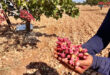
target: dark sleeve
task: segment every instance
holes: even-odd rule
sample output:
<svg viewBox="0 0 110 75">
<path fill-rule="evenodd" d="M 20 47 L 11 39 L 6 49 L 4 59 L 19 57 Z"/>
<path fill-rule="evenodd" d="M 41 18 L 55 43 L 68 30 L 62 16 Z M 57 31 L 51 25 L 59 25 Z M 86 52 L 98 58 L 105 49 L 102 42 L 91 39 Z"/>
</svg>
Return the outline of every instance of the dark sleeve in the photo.
<svg viewBox="0 0 110 75">
<path fill-rule="evenodd" d="M 88 53 L 90 53 L 92 55 L 96 55 L 94 54 L 98 53 L 103 49 L 109 44 L 109 41 L 97 35 L 94 35 L 93 37 L 84 44 L 82 46 L 83 48 L 87 48 L 88 49 Z"/>
<path fill-rule="evenodd" d="M 95 56 L 94 57 L 95 54 L 100 52 L 102 50 L 109 44 L 110 38 L 110 8 L 102 24 L 96 34 L 89 40 L 84 44 L 82 46 L 83 48 L 87 48 L 88 50 L 88 54 L 89 52 L 92 56 L 93 54 L 93 63 L 91 67 L 93 69 L 103 74 L 104 75 L 110 75 L 110 58 L 101 57 Z"/>
<path fill-rule="evenodd" d="M 110 38 L 110 8 L 102 24 L 96 34 L 89 40 L 84 44 L 82 46 L 83 48 L 87 48 L 89 53 L 92 55 L 96 55 L 95 54 L 100 52 L 102 50 L 109 44 Z"/>
</svg>

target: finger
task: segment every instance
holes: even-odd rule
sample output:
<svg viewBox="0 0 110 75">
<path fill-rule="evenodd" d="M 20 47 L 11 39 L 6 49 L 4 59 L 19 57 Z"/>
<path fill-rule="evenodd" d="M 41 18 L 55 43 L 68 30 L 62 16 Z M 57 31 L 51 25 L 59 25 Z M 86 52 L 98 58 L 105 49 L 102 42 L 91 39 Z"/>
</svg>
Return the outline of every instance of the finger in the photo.
<svg viewBox="0 0 110 75">
<path fill-rule="evenodd" d="M 68 63 L 69 60 L 67 58 L 63 58 L 62 60 L 64 63 Z"/>
<path fill-rule="evenodd" d="M 56 51 L 54 51 L 54 54 L 58 54 L 58 52 Z"/>
<path fill-rule="evenodd" d="M 56 58 L 60 61 L 62 61 L 62 58 L 60 57 Z"/>
<path fill-rule="evenodd" d="M 75 67 L 79 67 L 83 69 L 86 69 L 88 66 L 83 65 L 81 66 L 79 61 L 77 62 Z"/>
<path fill-rule="evenodd" d="M 82 73 L 86 70 L 79 67 L 75 67 L 75 71 L 81 74 L 84 74 Z"/>
<path fill-rule="evenodd" d="M 57 51 L 57 48 L 54 48 L 55 51 Z"/>
<path fill-rule="evenodd" d="M 89 63 L 85 60 L 80 60 L 78 61 L 80 64 L 80 66 L 87 66 L 88 64 Z"/>
<path fill-rule="evenodd" d="M 53 55 L 55 56 L 53 57 L 58 58 L 58 55 L 56 54 Z"/>
<path fill-rule="evenodd" d="M 80 65 L 80 63 L 78 62 L 76 62 L 76 67 L 79 67 Z"/>
<path fill-rule="evenodd" d="M 58 54 L 55 50 L 54 53 L 55 58 L 59 57 L 58 56 Z"/>
<path fill-rule="evenodd" d="M 87 69 L 89 67 L 87 66 L 79 66 L 83 69 Z"/>
</svg>

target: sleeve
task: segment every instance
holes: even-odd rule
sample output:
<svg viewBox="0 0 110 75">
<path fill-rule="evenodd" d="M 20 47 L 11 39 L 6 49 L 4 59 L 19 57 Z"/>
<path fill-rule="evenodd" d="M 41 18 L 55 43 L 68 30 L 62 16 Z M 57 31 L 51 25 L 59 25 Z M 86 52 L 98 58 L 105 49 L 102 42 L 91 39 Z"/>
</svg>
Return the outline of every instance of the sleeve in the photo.
<svg viewBox="0 0 110 75">
<path fill-rule="evenodd" d="M 88 53 L 92 55 L 96 55 L 94 54 L 98 53 L 103 49 L 109 44 L 109 41 L 97 35 L 94 35 L 93 37 L 84 44 L 82 46 L 83 48 L 87 48 L 88 49 Z"/>
<path fill-rule="evenodd" d="M 95 54 L 100 52 L 102 50 L 109 44 L 110 38 L 110 8 L 102 24 L 96 34 L 89 40 L 84 44 L 82 46 L 83 48 L 87 48 L 88 50 L 88 54 L 89 52 L 92 56 L 93 54 L 93 63 L 91 67 L 93 69 L 103 74 L 104 75 L 110 75 L 110 58 L 101 57 L 95 56 Z"/>
<path fill-rule="evenodd" d="M 83 48 L 87 48 L 89 53 L 92 55 L 96 55 L 95 54 L 100 52 L 102 50 L 109 44 L 110 38 L 110 8 L 102 24 L 97 32 L 92 38 L 82 45 Z"/>
<path fill-rule="evenodd" d="M 93 56 L 93 63 L 91 67 L 93 69 L 104 75 L 110 75 L 110 58 L 101 57 L 95 56 Z"/>
</svg>

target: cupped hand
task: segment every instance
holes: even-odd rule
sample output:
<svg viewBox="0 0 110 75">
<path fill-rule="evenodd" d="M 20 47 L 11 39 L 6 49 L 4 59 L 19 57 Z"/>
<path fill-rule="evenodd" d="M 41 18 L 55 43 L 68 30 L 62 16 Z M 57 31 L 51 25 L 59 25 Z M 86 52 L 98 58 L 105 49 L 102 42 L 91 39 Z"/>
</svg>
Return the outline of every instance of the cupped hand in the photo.
<svg viewBox="0 0 110 75">
<path fill-rule="evenodd" d="M 79 65 L 77 68 L 76 66 L 74 70 L 81 74 L 83 73 L 92 66 L 93 61 L 93 57 L 89 54 L 86 60 L 80 60 L 78 61 Z"/>
<path fill-rule="evenodd" d="M 68 63 L 68 59 L 63 58 L 59 57 L 58 56 L 57 52 L 55 50 L 55 56 L 57 59 L 65 64 L 71 69 L 76 72 L 80 74 L 84 73 L 85 71 L 91 67 L 93 61 L 93 57 L 89 54 L 86 60 L 79 60 L 76 65 L 77 66 L 72 66 Z"/>
</svg>

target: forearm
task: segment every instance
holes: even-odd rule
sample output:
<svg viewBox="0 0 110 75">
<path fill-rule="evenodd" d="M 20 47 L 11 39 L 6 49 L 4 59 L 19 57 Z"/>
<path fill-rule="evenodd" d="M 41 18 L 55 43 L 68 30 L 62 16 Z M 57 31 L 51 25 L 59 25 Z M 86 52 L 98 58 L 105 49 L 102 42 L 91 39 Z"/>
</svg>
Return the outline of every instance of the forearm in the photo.
<svg viewBox="0 0 110 75">
<path fill-rule="evenodd" d="M 97 35 L 94 35 L 93 37 L 84 44 L 82 46 L 83 48 L 87 48 L 88 49 L 88 53 L 92 55 L 96 55 L 94 54 L 98 53 L 106 47 L 109 43 L 109 41 Z"/>
</svg>

